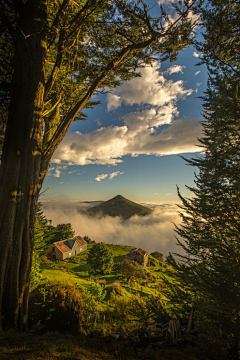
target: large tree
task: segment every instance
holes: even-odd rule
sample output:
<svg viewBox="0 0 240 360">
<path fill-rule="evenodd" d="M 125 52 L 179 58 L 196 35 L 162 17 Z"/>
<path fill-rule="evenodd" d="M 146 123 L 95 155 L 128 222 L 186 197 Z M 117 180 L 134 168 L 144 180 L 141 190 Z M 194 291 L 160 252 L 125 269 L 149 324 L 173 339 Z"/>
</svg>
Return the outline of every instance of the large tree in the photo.
<svg viewBox="0 0 240 360">
<path fill-rule="evenodd" d="M 0 261 L 1 265 L 0 282 L 0 328 L 16 328 L 23 329 L 27 327 L 28 295 L 32 251 L 34 243 L 34 223 L 39 193 L 53 154 L 74 120 L 83 118 L 82 109 L 96 104 L 90 102 L 91 96 L 99 91 L 119 85 L 123 81 L 138 75 L 136 70 L 145 64 L 149 64 L 156 55 L 159 60 L 174 60 L 181 49 L 191 43 L 192 25 L 188 18 L 189 9 L 196 1 L 186 1 L 179 5 L 178 19 L 172 22 L 163 11 L 159 18 L 155 18 L 150 15 L 145 1 L 102 0 L 2 0 L 0 6 L 1 15 L 0 32 L 1 50 L 4 69 L 0 96 L 9 95 L 8 117 L 0 171 L 0 208 L 5 210 L 0 212 Z"/>
<path fill-rule="evenodd" d="M 203 126 L 204 135 L 200 142 L 205 150 L 205 154 L 187 162 L 191 165 L 197 166 L 199 171 L 195 178 L 195 187 L 187 187 L 193 192 L 193 197 L 188 199 L 183 197 L 179 194 L 182 201 L 182 225 L 176 229 L 183 240 L 179 242 L 187 254 L 182 257 L 186 264 L 176 266 L 184 281 L 192 286 L 192 290 L 196 292 L 196 307 L 213 330 L 210 336 L 223 347 L 233 345 L 236 358 L 240 358 L 239 348 L 240 342 L 240 212 L 239 198 L 240 194 L 240 107 L 239 84 L 240 79 L 239 44 L 240 28 L 239 24 L 240 6 L 238 2 L 228 1 L 213 1 L 210 7 L 204 10 L 203 16 L 206 24 L 205 41 L 198 46 L 203 53 L 203 61 L 208 66 L 209 74 L 208 86 L 204 99 L 204 113 L 205 119 Z"/>
</svg>

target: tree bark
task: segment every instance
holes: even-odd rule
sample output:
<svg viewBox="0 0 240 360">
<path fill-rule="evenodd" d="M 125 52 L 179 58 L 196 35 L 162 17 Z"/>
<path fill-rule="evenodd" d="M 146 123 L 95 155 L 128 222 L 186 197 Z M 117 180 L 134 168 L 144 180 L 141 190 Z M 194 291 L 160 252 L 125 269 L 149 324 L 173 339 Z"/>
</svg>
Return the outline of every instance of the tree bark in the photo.
<svg viewBox="0 0 240 360">
<path fill-rule="evenodd" d="M 28 301 L 28 295 L 34 237 L 34 224 L 38 197 L 50 160 L 44 164 L 45 172 L 41 172 L 42 166 L 41 145 L 43 128 L 42 114 L 44 90 L 44 62 L 46 54 L 45 24 L 46 20 L 45 1 L 31 0 L 24 5 L 19 18 L 17 30 L 17 40 L 14 72 L 8 122 L 5 136 L 0 173 L 0 204 L 1 208 L 0 219 L 0 262 L 1 266 L 0 275 L 0 328 L 26 329 L 27 325 Z"/>
</svg>

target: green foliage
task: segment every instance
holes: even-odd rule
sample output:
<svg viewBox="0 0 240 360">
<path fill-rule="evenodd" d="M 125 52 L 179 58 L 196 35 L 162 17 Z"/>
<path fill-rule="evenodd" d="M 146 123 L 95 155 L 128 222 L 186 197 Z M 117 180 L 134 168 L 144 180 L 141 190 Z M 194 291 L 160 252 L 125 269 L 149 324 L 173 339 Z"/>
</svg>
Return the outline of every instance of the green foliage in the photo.
<svg viewBox="0 0 240 360">
<path fill-rule="evenodd" d="M 110 272 L 111 272 L 113 265 L 113 256 L 112 252 L 108 249 L 107 245 L 103 243 L 98 243 L 91 248 L 88 256 L 87 263 L 90 265 L 92 270 L 94 274 L 106 274 Z"/>
<path fill-rule="evenodd" d="M 42 207 L 41 203 L 38 203 L 38 208 L 36 216 L 35 229 L 35 238 L 33 254 L 32 261 L 31 277 L 30 286 L 30 291 L 35 287 L 37 286 L 39 282 L 43 281 L 42 276 L 42 271 L 40 268 L 42 258 L 44 254 L 44 250 L 46 246 L 45 230 L 47 226 L 47 220 L 45 216 L 43 214 Z"/>
<path fill-rule="evenodd" d="M 65 223 L 67 224 L 59 224 L 55 227 L 51 225 L 48 228 L 48 243 L 51 244 L 51 243 L 66 239 L 68 239 L 74 237 L 75 233 L 70 223 Z"/>
<path fill-rule="evenodd" d="M 70 223 L 66 224 L 58 224 L 55 228 L 51 223 L 46 217 L 43 212 L 41 203 L 38 203 L 38 208 L 36 216 L 35 227 L 35 238 L 33 254 L 32 261 L 31 278 L 30 287 L 30 291 L 35 287 L 43 280 L 42 275 L 41 263 L 51 267 L 54 264 L 44 256 L 44 251 L 51 243 L 64 239 L 74 237 L 74 231 L 73 231 Z"/>
<path fill-rule="evenodd" d="M 42 284 L 35 288 L 30 295 L 29 308 L 30 318 L 32 325 L 37 324 L 40 320 L 43 325 L 45 325 L 48 330 L 53 330 L 73 332 L 74 333 L 81 332 L 82 328 L 83 312 L 83 307 L 82 298 L 80 293 L 76 286 L 69 282 L 59 282 L 54 282 Z"/>
<path fill-rule="evenodd" d="M 85 235 L 83 238 L 89 245 L 92 241 L 91 238 Z"/>
<path fill-rule="evenodd" d="M 205 334 L 205 340 L 213 346 L 214 341 L 224 347 L 235 345 L 235 355 L 239 358 L 240 334 L 240 315 L 239 310 L 240 288 L 240 244 L 239 230 L 240 210 L 239 196 L 240 192 L 240 127 L 239 120 L 240 108 L 239 85 L 240 78 L 239 65 L 239 23 L 240 7 L 238 2 L 227 0 L 225 1 L 215 1 L 202 12 L 206 27 L 205 40 L 199 47 L 204 53 L 202 58 L 208 67 L 210 74 L 207 90 L 204 99 L 204 111 L 203 136 L 200 140 L 201 144 L 205 151 L 203 156 L 190 160 L 188 164 L 198 167 L 199 173 L 195 177 L 195 187 L 187 187 L 193 193 L 193 197 L 188 199 L 179 194 L 182 204 L 182 226 L 177 227 L 177 233 L 183 240 L 178 240 L 186 254 L 183 258 L 185 265 L 172 263 L 180 275 L 182 283 L 187 287 L 190 285 L 195 296 L 194 305 L 200 318 L 207 326 L 209 334 Z"/>
<path fill-rule="evenodd" d="M 107 293 L 105 289 L 100 285 L 98 283 L 92 282 L 92 283 L 84 285 L 83 286 L 89 294 L 94 298 L 96 302 L 102 302 L 105 298 Z"/>
<path fill-rule="evenodd" d="M 140 280 L 138 281 L 144 280 L 148 281 L 152 280 L 152 274 L 147 271 L 138 263 L 136 261 L 132 261 L 126 259 L 121 262 L 114 265 L 113 270 L 114 272 L 119 273 L 124 277 L 126 278 L 127 282 L 130 282 Z"/>
</svg>

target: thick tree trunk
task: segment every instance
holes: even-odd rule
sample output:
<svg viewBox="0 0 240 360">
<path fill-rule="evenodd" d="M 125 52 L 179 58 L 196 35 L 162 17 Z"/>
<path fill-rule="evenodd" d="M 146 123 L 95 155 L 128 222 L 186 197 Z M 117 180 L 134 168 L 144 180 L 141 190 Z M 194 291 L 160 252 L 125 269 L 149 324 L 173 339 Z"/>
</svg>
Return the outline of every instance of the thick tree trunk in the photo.
<svg viewBox="0 0 240 360">
<path fill-rule="evenodd" d="M 47 171 L 49 161 L 42 166 L 41 146 L 43 127 L 42 115 L 44 88 L 44 62 L 46 54 L 45 30 L 46 16 L 44 1 L 32 0 L 25 4 L 19 19 L 16 50 L 15 65 L 9 115 L 4 144 L 0 174 L 0 265 L 0 329 L 8 328 L 23 329 L 27 328 L 28 296 L 32 253 L 34 241 L 34 223 L 38 197 L 41 186 Z M 42 171 L 45 166 L 46 170 Z"/>
</svg>

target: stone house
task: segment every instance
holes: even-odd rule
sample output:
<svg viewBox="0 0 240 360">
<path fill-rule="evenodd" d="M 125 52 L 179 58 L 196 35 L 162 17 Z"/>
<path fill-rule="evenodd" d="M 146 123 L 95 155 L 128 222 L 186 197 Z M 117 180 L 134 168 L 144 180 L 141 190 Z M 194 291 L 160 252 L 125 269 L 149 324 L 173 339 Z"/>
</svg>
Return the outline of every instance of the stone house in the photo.
<svg viewBox="0 0 240 360">
<path fill-rule="evenodd" d="M 53 260 L 54 259 L 60 260 L 64 260 L 86 250 L 87 250 L 87 243 L 82 237 L 78 236 L 75 237 L 55 242 L 46 250 L 46 254 L 51 256 Z"/>
<path fill-rule="evenodd" d="M 136 261 L 144 267 L 146 267 L 148 263 L 148 253 L 144 250 L 140 248 L 133 248 L 125 257 L 125 259 L 130 260 Z"/>
</svg>

